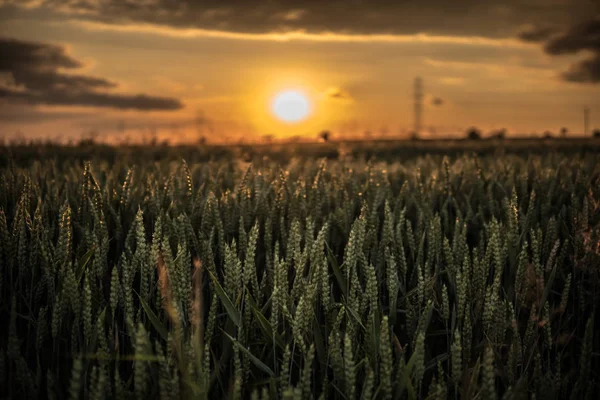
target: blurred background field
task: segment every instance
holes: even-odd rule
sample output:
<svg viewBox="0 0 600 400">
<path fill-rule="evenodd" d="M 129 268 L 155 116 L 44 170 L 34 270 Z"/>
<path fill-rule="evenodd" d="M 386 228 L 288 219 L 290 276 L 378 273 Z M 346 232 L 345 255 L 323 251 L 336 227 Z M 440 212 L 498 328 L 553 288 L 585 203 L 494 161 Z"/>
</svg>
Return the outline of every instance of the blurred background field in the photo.
<svg viewBox="0 0 600 400">
<path fill-rule="evenodd" d="M 330 159 L 351 158 L 391 160 L 405 159 L 427 154 L 455 156 L 466 153 L 483 155 L 508 153 L 524 155 L 557 152 L 565 154 L 594 153 L 600 151 L 600 138 L 516 138 L 471 140 L 467 139 L 395 140 L 331 140 L 327 142 L 293 142 L 246 144 L 210 145 L 211 144 L 174 146 L 162 145 L 127 145 L 114 146 L 98 144 L 84 140 L 71 146 L 66 146 L 49 143 L 25 143 L 0 146 L 0 162 L 5 166 L 9 159 L 19 163 L 29 163 L 35 160 L 58 159 L 62 158 L 83 160 L 95 157 L 111 160 L 121 159 L 130 161 L 172 159 L 184 158 L 190 162 L 235 158 L 245 162 L 256 161 L 265 157 L 277 161 L 284 162 L 292 157 L 324 157 Z"/>
</svg>

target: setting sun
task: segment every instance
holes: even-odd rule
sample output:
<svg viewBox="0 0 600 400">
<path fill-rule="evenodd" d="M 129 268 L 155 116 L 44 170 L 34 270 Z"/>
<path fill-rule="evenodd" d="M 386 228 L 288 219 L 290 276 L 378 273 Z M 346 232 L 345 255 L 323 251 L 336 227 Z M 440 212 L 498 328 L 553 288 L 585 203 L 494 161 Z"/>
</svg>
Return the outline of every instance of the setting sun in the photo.
<svg viewBox="0 0 600 400">
<path fill-rule="evenodd" d="M 299 91 L 293 90 L 279 92 L 274 98 L 271 104 L 271 110 L 274 115 L 283 122 L 294 123 L 304 120 L 310 114 L 310 104 L 306 95 Z"/>
</svg>

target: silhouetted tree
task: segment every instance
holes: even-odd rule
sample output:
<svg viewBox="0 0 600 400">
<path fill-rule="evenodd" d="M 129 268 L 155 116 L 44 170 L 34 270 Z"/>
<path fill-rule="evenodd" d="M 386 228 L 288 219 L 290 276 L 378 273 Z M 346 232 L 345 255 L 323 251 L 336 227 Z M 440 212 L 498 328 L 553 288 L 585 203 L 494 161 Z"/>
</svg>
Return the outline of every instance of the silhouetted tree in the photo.
<svg viewBox="0 0 600 400">
<path fill-rule="evenodd" d="M 481 132 L 478 128 L 474 127 L 471 127 L 467 129 L 466 134 L 468 139 L 471 140 L 477 140 L 481 139 Z"/>
<path fill-rule="evenodd" d="M 560 130 L 560 133 L 561 137 L 566 137 L 568 133 L 568 129 L 566 127 L 562 127 Z"/>
<path fill-rule="evenodd" d="M 263 135 L 262 138 L 263 143 L 267 144 L 271 144 L 272 143 L 274 139 L 274 135 L 269 134 L 267 135 Z"/>
<path fill-rule="evenodd" d="M 543 136 L 545 139 L 549 139 L 553 137 L 552 132 L 548 131 L 545 131 L 543 135 Z"/>
<path fill-rule="evenodd" d="M 592 134 L 593 138 L 598 139 L 600 139 L 600 129 L 594 129 L 592 132 Z"/>
<path fill-rule="evenodd" d="M 93 130 L 92 130 L 86 134 L 83 138 L 79 140 L 78 145 L 79 146 L 81 147 L 86 146 L 94 146 L 96 143 L 98 135 L 99 135 L 97 131 Z"/>
<path fill-rule="evenodd" d="M 149 127 L 147 133 L 144 134 L 142 140 L 142 144 L 145 146 L 150 146 L 154 147 L 158 143 L 157 130 L 154 126 L 150 126 L 152 127 Z M 178 136 L 176 130 L 175 126 L 173 126 L 173 136 L 176 137 Z"/>
<path fill-rule="evenodd" d="M 491 138 L 496 139 L 502 140 L 505 139 L 506 135 L 506 129 L 504 128 L 503 128 L 496 130 L 492 131 L 491 136 Z"/>
<path fill-rule="evenodd" d="M 200 136 L 198 139 L 198 145 L 203 146 L 206 144 L 207 140 L 205 136 Z"/>
<path fill-rule="evenodd" d="M 318 136 L 322 141 L 326 143 L 329 141 L 331 134 L 331 132 L 327 130 L 324 130 L 320 132 Z"/>
</svg>

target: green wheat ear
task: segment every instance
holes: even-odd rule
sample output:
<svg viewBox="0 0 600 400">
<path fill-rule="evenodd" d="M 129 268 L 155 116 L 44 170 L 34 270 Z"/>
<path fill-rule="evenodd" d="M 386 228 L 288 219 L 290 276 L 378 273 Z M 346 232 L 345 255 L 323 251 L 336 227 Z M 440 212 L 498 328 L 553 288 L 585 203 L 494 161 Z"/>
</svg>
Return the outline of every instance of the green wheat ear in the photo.
<svg viewBox="0 0 600 400">
<path fill-rule="evenodd" d="M 392 398 L 392 372 L 393 366 L 392 351 L 390 339 L 390 334 L 388 322 L 388 317 L 384 316 L 381 324 L 379 358 L 380 356 L 379 369 L 379 373 L 382 397 L 384 399 L 388 400 Z"/>
<path fill-rule="evenodd" d="M 488 345 L 485 350 L 483 358 L 482 369 L 482 393 L 486 399 L 496 399 L 497 395 L 495 387 L 494 353 L 492 347 Z"/>
<path fill-rule="evenodd" d="M 134 154 L 109 161 L 100 153 L 78 162 L 58 148 L 53 160 L 19 161 L 19 150 L 11 149 L 11 160 L 0 167 L 0 304 L 6 318 L 6 340 L 0 344 L 0 391 L 10 398 L 30 398 L 48 391 L 48 398 L 229 398 L 352 399 L 433 398 L 514 398 L 523 396 L 584 398 L 598 391 L 594 296 L 600 286 L 595 266 L 599 264 L 600 161 L 595 153 L 513 154 L 434 154 L 365 160 L 356 154 L 326 161 L 298 151 L 286 159 L 256 157 L 252 167 L 229 156 L 200 160 L 195 153 L 170 148 L 154 160 Z"/>
</svg>

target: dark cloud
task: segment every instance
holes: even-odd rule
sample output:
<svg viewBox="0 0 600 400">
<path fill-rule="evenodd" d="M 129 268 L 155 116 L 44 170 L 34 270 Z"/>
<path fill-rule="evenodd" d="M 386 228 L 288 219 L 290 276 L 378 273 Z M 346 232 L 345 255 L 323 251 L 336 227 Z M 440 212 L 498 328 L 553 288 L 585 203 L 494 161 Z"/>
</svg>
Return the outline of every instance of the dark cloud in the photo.
<svg viewBox="0 0 600 400">
<path fill-rule="evenodd" d="M 77 68 L 83 66 L 80 62 L 67 55 L 64 49 L 58 46 L 49 44 L 23 41 L 7 38 L 0 38 L 0 49 L 2 56 L 0 59 L 0 71 L 29 68 L 33 67 L 54 70 L 60 68 Z"/>
<path fill-rule="evenodd" d="M 547 54 L 556 55 L 574 54 L 585 51 L 593 53 L 592 57 L 571 65 L 569 69 L 561 74 L 561 78 L 566 81 L 582 83 L 600 83 L 600 15 L 594 18 L 578 24 L 575 24 L 559 34 L 553 36 L 545 41 L 544 50 Z"/>
<path fill-rule="evenodd" d="M 547 53 L 552 55 L 567 54 L 572 54 L 584 50 L 588 50 L 596 52 L 600 52 L 600 16 L 580 24 L 574 25 L 565 32 L 549 41 L 545 44 L 544 48 Z"/>
<path fill-rule="evenodd" d="M 25 103 L 34 104 L 84 106 L 107 107 L 121 109 L 133 109 L 145 111 L 158 110 L 176 110 L 182 108 L 181 104 L 178 100 L 169 98 L 156 97 L 145 95 L 121 95 L 88 91 L 75 92 L 71 92 L 64 90 L 54 90 L 42 92 L 23 91 L 4 88 L 0 88 L 0 98 L 7 98 L 21 101 Z"/>
<path fill-rule="evenodd" d="M 573 65 L 566 71 L 561 74 L 562 78 L 567 81 L 582 83 L 600 83 L 600 54 L 599 54 L 589 59 L 587 59 Z"/>
<path fill-rule="evenodd" d="M 528 27 L 528 28 L 518 33 L 518 38 L 524 41 L 529 42 L 542 42 L 547 40 L 553 35 L 558 32 L 556 27 Z"/>
<path fill-rule="evenodd" d="M 52 111 L 40 109 L 37 107 L 24 107 L 18 104 L 4 104 L 0 109 L 0 120 L 3 123 L 14 123 L 20 125 L 35 124 L 43 122 L 66 120 L 70 121 L 85 118 L 89 118 L 100 115 L 99 113 L 90 111 L 84 112 L 64 111 Z"/>
<path fill-rule="evenodd" d="M 100 78 L 85 76 L 59 73 L 55 70 L 33 69 L 27 67 L 21 68 L 17 67 L 10 70 L 15 84 L 21 86 L 21 85 L 31 90 L 42 91 L 62 90 L 67 91 L 75 91 L 80 92 L 94 89 L 107 88 L 113 88 L 117 86 L 116 83 Z"/>
<path fill-rule="evenodd" d="M 123 109 L 152 110 L 175 110 L 183 107 L 179 100 L 171 98 L 157 97 L 144 94 L 130 95 L 107 92 L 106 89 L 116 88 L 117 84 L 104 78 L 66 73 L 62 71 L 82 67 L 81 63 L 67 54 L 64 48 L 57 46 L 43 43 L 29 42 L 5 38 L 0 38 L 0 73 L 4 79 L 0 80 L 0 98 L 32 104 L 69 105 L 104 107 Z"/>
<path fill-rule="evenodd" d="M 4 0 L 5 8 L 16 8 L 33 13 L 54 13 L 76 18 L 119 24 L 148 23 L 178 28 L 195 28 L 245 33 L 262 33 L 300 30 L 312 33 L 331 32 L 353 34 L 406 34 L 423 33 L 449 35 L 473 35 L 491 37 L 512 37 L 519 26 L 543 21 L 550 25 L 564 25 L 594 14 L 600 10 L 597 0 L 491 0 L 483 2 L 478 0 L 432 0 L 410 1 L 376 0 L 232 0 L 225 2 L 221 0 L 124 0 Z"/>
<path fill-rule="evenodd" d="M 352 96 L 346 91 L 341 88 L 337 87 L 329 87 L 325 92 L 325 96 L 330 99 L 339 100 L 344 100 L 348 101 L 352 100 Z"/>
</svg>

